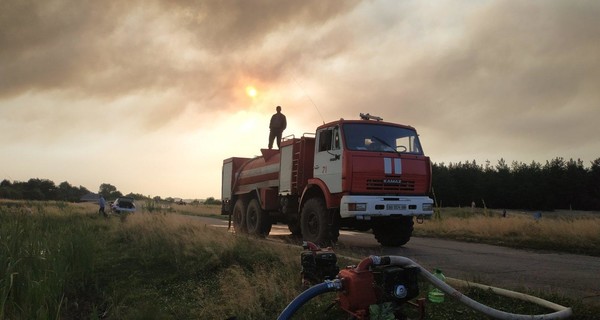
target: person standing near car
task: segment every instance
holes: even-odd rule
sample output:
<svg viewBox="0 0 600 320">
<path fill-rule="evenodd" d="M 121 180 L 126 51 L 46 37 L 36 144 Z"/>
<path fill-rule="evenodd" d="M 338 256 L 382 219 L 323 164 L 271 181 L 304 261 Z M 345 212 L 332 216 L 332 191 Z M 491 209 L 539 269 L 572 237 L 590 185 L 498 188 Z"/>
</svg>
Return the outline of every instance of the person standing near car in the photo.
<svg viewBox="0 0 600 320">
<path fill-rule="evenodd" d="M 271 118 L 269 127 L 270 129 L 268 149 L 272 149 L 275 138 L 277 139 L 276 142 L 279 150 L 282 136 L 282 132 L 286 129 L 287 123 L 285 115 L 281 111 L 281 106 L 276 106 L 276 112 Z"/>
<path fill-rule="evenodd" d="M 105 218 L 107 215 L 105 211 L 105 206 L 106 202 L 103 196 L 101 195 L 99 195 L 99 202 L 98 200 L 99 206 L 99 214 L 102 214 Z"/>
</svg>

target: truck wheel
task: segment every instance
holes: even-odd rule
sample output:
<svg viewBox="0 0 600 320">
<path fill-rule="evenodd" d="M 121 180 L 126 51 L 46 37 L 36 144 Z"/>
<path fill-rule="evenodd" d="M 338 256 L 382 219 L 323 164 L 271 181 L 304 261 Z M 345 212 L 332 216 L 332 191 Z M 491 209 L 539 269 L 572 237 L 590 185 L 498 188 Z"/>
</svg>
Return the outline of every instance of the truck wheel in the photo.
<svg viewBox="0 0 600 320">
<path fill-rule="evenodd" d="M 411 238 L 413 230 L 413 219 L 411 216 L 405 217 L 390 219 L 383 219 L 373 223 L 373 232 L 377 240 L 381 245 L 393 247 L 401 246 L 407 243 Z"/>
<path fill-rule="evenodd" d="M 249 204 L 246 213 L 246 226 L 249 234 L 250 234 L 262 237 L 266 237 L 269 233 L 271 229 L 272 225 L 271 220 L 267 212 L 262 209 L 257 199 L 252 199 Z"/>
<path fill-rule="evenodd" d="M 313 242 L 319 245 L 330 245 L 335 242 L 336 242 L 339 236 L 339 228 L 338 224 L 331 220 L 323 200 L 319 198 L 310 198 L 305 204 L 301 213 L 301 228 L 303 239 L 309 241 Z"/>
<path fill-rule="evenodd" d="M 234 230 L 237 232 L 243 233 L 247 233 L 246 221 L 246 203 L 241 198 L 236 201 L 236 202 L 234 206 L 232 215 L 233 221 Z"/>
</svg>

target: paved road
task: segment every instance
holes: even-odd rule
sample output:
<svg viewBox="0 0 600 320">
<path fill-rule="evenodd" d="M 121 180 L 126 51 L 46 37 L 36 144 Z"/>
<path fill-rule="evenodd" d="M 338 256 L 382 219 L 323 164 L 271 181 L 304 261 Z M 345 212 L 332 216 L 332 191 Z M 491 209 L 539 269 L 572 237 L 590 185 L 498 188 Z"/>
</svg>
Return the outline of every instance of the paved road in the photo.
<svg viewBox="0 0 600 320">
<path fill-rule="evenodd" d="M 515 249 L 476 243 L 469 243 L 447 240 L 413 237 L 407 245 L 398 248 L 382 247 L 378 244 L 371 233 L 342 231 L 339 240 L 339 246 L 353 249 L 366 257 L 371 254 L 382 255 L 398 255 L 408 257 L 428 269 L 439 268 L 449 277 L 473 281 L 503 288 L 519 291 L 526 289 L 541 290 L 574 297 L 589 303 L 600 304 L 600 257 L 595 257 L 557 253 L 549 253 Z M 290 233 L 285 225 L 274 225 L 269 238 L 276 239 L 286 239 Z M 217 226 L 228 226 L 226 221 L 211 219 L 204 222 Z"/>
</svg>

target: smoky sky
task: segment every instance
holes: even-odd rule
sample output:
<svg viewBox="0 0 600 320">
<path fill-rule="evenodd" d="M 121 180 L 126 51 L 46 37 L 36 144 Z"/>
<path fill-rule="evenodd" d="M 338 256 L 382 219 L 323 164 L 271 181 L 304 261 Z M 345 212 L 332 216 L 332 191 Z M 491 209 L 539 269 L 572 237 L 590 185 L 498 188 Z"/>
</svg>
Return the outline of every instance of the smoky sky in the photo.
<svg viewBox="0 0 600 320">
<path fill-rule="evenodd" d="M 309 132 L 324 121 L 356 117 L 360 111 L 380 115 L 385 119 L 417 127 L 426 150 L 435 162 L 508 158 L 526 162 L 547 160 L 556 156 L 594 160 L 600 156 L 600 129 L 597 124 L 600 116 L 600 2 L 556 0 L 542 1 L 287 1 L 245 0 L 204 1 L 182 0 L 118 1 L 6 0 L 0 2 L 0 142 L 6 146 L 60 144 L 66 140 L 142 138 L 147 135 L 178 136 L 200 132 L 209 136 L 219 120 L 243 111 L 265 113 L 266 118 L 279 103 L 299 130 Z M 243 92 L 243 87 L 252 84 L 268 97 L 251 104 Z M 129 125 L 114 124 L 117 117 Z"/>
<path fill-rule="evenodd" d="M 258 50 L 271 32 L 287 28 L 316 26 L 350 9 L 356 3 L 349 1 L 338 4 L 316 1 L 288 2 L 254 1 L 111 1 L 99 3 L 94 1 L 3 1 L 0 8 L 0 52 L 1 64 L 0 97 L 11 97 L 29 91 L 59 90 L 86 96 L 102 96 L 111 97 L 141 90 L 151 90 L 178 86 L 185 88 L 193 78 L 210 83 L 215 80 L 213 91 L 198 93 L 209 97 L 228 81 L 221 79 L 239 68 L 259 69 L 241 64 L 246 51 Z M 197 58 L 185 58 L 186 52 L 173 52 L 169 45 L 183 45 Z M 276 63 L 270 63 L 260 69 L 278 68 Z M 262 71 L 263 77 L 269 77 L 269 71 Z M 270 61 L 282 59 L 284 57 L 271 57 Z"/>
</svg>

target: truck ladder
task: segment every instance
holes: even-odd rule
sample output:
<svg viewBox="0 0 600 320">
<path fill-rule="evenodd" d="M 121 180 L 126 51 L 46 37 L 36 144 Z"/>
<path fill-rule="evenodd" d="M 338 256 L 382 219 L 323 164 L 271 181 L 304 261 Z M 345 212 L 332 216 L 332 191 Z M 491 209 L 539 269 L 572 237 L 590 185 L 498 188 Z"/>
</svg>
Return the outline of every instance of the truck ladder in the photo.
<svg viewBox="0 0 600 320">
<path fill-rule="evenodd" d="M 291 187 L 291 193 L 298 194 L 298 181 L 300 181 L 302 173 L 302 167 L 300 164 L 301 159 L 300 159 L 302 144 L 301 139 L 299 139 L 294 141 L 293 150 L 292 168 Z"/>
</svg>

